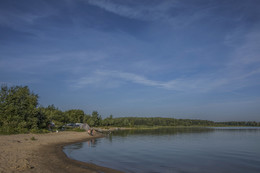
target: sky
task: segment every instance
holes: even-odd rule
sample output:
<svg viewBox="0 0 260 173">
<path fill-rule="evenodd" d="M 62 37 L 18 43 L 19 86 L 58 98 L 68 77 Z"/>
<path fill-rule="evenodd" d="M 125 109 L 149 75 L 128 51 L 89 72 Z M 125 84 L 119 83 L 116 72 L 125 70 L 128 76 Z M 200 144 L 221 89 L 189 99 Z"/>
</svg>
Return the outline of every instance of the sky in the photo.
<svg viewBox="0 0 260 173">
<path fill-rule="evenodd" d="M 28 86 L 35 93 L 39 95 L 39 105 L 46 106 L 53 104 L 63 111 L 71 109 L 81 109 L 89 114 L 95 110 L 105 118 L 111 114 L 115 117 L 135 116 L 148 117 L 161 117 L 203 119 L 218 121 L 260 121 L 260 0 L 108 0 L 0 0 L 0 84 L 11 86 L 17 85 Z"/>
</svg>

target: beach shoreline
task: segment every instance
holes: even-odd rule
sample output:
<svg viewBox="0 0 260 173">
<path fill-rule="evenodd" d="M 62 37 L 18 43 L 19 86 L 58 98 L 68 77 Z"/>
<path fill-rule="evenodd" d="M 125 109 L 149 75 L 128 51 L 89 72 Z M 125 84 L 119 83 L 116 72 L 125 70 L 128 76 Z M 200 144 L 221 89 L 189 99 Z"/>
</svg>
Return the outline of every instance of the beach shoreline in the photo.
<svg viewBox="0 0 260 173">
<path fill-rule="evenodd" d="M 87 140 L 97 138 L 103 137 L 103 134 L 98 133 L 93 136 L 88 135 L 86 132 L 58 132 L 60 133 L 37 134 L 29 134 L 7 135 L 0 135 L 0 173 L 23 172 L 38 172 L 42 173 L 63 172 L 88 172 L 92 173 L 99 172 L 105 172 L 109 173 L 114 172 L 121 172 L 119 171 L 92 164 L 78 161 L 68 158 L 63 151 L 63 147 L 70 144 L 87 141 Z"/>
</svg>

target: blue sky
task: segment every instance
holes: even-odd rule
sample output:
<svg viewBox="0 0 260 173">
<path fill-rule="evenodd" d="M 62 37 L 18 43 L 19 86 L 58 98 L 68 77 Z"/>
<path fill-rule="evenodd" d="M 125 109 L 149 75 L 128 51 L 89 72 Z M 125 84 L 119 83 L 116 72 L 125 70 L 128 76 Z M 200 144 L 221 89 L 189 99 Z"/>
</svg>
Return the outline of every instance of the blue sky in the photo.
<svg viewBox="0 0 260 173">
<path fill-rule="evenodd" d="M 128 116 L 158 116 L 180 118 L 207 119 L 216 121 L 243 120 L 251 120 L 260 121 L 260 0 L 119 0 L 11 0 L 0 0 L 0 83 L 10 85 L 28 85 L 32 91 L 39 95 L 39 103 L 43 106 L 53 104 L 63 110 L 74 109 L 81 109 L 88 113 L 97 110 L 104 118 L 112 113 L 115 117 Z"/>
</svg>

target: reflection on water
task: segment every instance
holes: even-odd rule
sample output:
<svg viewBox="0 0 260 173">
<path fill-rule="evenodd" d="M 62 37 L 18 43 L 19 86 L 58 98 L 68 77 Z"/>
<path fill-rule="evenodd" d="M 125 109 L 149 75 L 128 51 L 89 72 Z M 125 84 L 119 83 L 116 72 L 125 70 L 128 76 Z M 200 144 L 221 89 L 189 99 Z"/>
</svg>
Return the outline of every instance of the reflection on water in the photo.
<svg viewBox="0 0 260 173">
<path fill-rule="evenodd" d="M 113 132 L 113 136 L 119 136 L 126 137 L 130 135 L 148 135 L 155 136 L 170 135 L 174 135 L 184 133 L 206 133 L 214 131 L 214 129 L 212 128 L 206 128 L 198 127 L 188 128 L 190 127 L 184 128 L 165 128 L 161 127 L 163 128 L 149 129 L 139 129 L 125 130 L 117 131 Z"/>
<path fill-rule="evenodd" d="M 169 135 L 178 135 L 184 133 L 189 133 L 187 134 L 196 133 L 208 133 L 214 131 L 214 129 L 210 128 L 203 128 L 199 127 L 195 128 L 165 128 L 161 127 L 163 128 L 149 129 L 137 129 L 123 130 L 115 131 L 110 135 L 107 137 L 111 143 L 114 136 L 115 137 L 119 137 L 117 136 L 123 137 L 127 137 L 132 136 L 130 137 L 137 136 L 143 136 L 143 135 L 147 136 L 151 136 L 155 137 Z"/>
<path fill-rule="evenodd" d="M 96 139 L 92 139 L 85 142 L 88 144 L 88 147 L 96 147 L 97 143 L 97 140 Z"/>
<path fill-rule="evenodd" d="M 127 172 L 217 172 L 260 172 L 260 128 L 236 128 L 232 128 L 219 128 L 167 128 L 140 130 L 130 130 L 116 131 L 104 138 L 90 140 L 85 142 L 71 145 L 64 148 L 64 152 L 70 157 L 74 159 L 112 168 Z"/>
</svg>

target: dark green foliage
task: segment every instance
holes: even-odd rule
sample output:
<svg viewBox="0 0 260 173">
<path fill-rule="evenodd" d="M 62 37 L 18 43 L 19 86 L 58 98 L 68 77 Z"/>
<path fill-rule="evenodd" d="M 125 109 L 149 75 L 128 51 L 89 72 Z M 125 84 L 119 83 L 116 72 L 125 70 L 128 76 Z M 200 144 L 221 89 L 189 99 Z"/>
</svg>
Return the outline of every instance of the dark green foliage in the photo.
<svg viewBox="0 0 260 173">
<path fill-rule="evenodd" d="M 38 107 L 38 96 L 30 91 L 28 87 L 16 86 L 12 87 L 2 86 L 0 94 L 0 133 L 3 134 L 26 133 L 30 132 L 39 133 L 44 133 L 52 122 L 55 123 L 54 129 L 62 128 L 62 126 L 68 123 L 82 123 L 91 122 L 93 126 L 98 126 L 102 124 L 102 119 L 100 115 L 95 110 L 92 115 L 85 115 L 84 110 L 75 109 L 69 110 L 65 112 L 61 111 L 53 105 L 49 105 L 48 107 Z"/>
<path fill-rule="evenodd" d="M 40 108 L 46 117 L 48 122 L 47 126 L 50 122 L 54 122 L 57 127 L 61 126 L 67 123 L 68 121 L 69 123 L 68 118 L 65 113 L 60 110 L 53 105 L 49 105 L 47 108 L 43 108 L 43 107 Z"/>
<path fill-rule="evenodd" d="M 86 123 L 90 120 L 91 116 L 92 115 L 89 115 L 85 114 L 83 118 L 83 123 Z"/>
<path fill-rule="evenodd" d="M 31 92 L 27 86 L 23 87 L 21 86 L 17 86 L 8 88 L 7 86 L 3 86 L 1 87 L 0 98 L 0 121 L 1 129 L 2 133 L 14 133 L 23 132 L 23 133 L 27 132 L 31 129 L 37 129 L 42 127 L 45 123 L 45 118 L 41 111 L 37 109 L 38 101 L 38 95 L 35 94 Z"/>
<path fill-rule="evenodd" d="M 105 126 L 113 126 L 114 122 L 113 116 L 111 115 L 107 118 L 106 118 L 102 121 L 102 125 Z"/>
<path fill-rule="evenodd" d="M 110 117 L 105 119 L 104 118 L 103 125 L 108 126 L 130 127 L 141 126 L 210 126 L 214 125 L 214 121 L 200 120 L 180 119 L 169 118 L 155 117 L 130 117 L 114 118 Z"/>
<path fill-rule="evenodd" d="M 88 119 L 87 123 L 91 126 L 96 126 L 94 127 L 98 126 L 101 126 L 102 124 L 102 118 L 98 113 L 97 111 L 93 111 L 92 114 L 92 116 Z"/>
<path fill-rule="evenodd" d="M 167 118 L 157 117 L 130 117 L 112 118 L 112 116 L 110 116 L 110 117 L 103 120 L 103 126 L 127 127 L 133 127 L 146 126 L 150 127 L 155 126 L 260 126 L 260 122 L 238 122 L 232 121 L 234 122 L 215 122 L 206 120 L 202 120 L 182 119 Z"/>
<path fill-rule="evenodd" d="M 71 109 L 73 110 L 69 110 L 65 112 L 66 117 L 68 118 L 68 122 L 73 123 L 83 123 L 84 117 L 85 115 L 83 110 L 75 109 Z"/>
<path fill-rule="evenodd" d="M 215 124 L 218 126 L 260 126 L 260 122 L 250 121 L 252 122 L 248 121 L 231 121 L 229 122 L 216 122 Z"/>
</svg>

